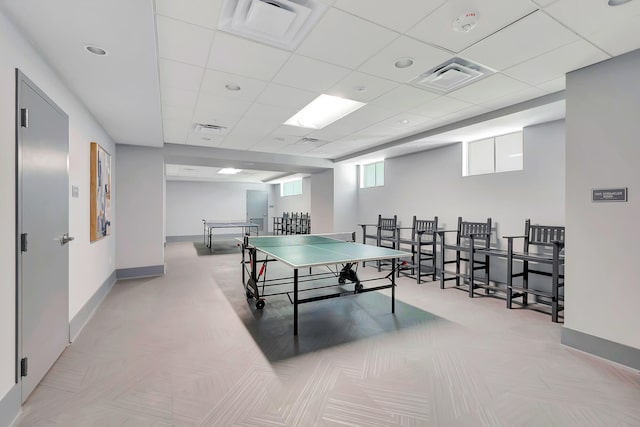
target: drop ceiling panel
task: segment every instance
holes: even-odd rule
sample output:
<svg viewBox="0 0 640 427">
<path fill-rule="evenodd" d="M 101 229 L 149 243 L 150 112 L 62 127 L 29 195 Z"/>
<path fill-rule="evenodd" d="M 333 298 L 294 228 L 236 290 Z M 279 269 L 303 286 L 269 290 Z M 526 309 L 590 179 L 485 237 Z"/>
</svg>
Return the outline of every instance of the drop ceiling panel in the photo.
<svg viewBox="0 0 640 427">
<path fill-rule="evenodd" d="M 579 34 L 588 38 L 592 34 L 604 29 L 615 30 L 617 26 L 626 21 L 633 16 L 638 17 L 640 14 L 640 2 L 636 0 L 626 4 L 614 7 L 608 6 L 607 0 L 561 0 L 546 8 L 544 11 Z"/>
<path fill-rule="evenodd" d="M 355 71 L 333 86 L 326 92 L 327 94 L 367 103 L 373 100 L 383 94 L 399 86 L 398 83 L 383 79 L 367 74 Z"/>
<path fill-rule="evenodd" d="M 163 88 L 161 96 L 162 96 L 162 104 L 186 109 L 191 109 L 195 108 L 196 103 L 198 95 L 198 92 L 171 88 Z"/>
<path fill-rule="evenodd" d="M 472 104 L 479 104 L 526 89 L 530 86 L 507 76 L 500 74 L 495 74 L 484 79 L 465 87 L 451 93 L 447 96 Z"/>
<path fill-rule="evenodd" d="M 432 120 L 423 116 L 407 113 L 402 113 L 360 131 L 359 134 L 364 135 L 379 136 L 381 137 L 396 136 L 400 137 L 404 135 L 416 133 L 424 129 Z"/>
<path fill-rule="evenodd" d="M 183 144 L 185 143 L 187 135 L 191 129 L 191 125 L 190 121 L 186 120 L 164 120 L 163 123 L 164 142 Z"/>
<path fill-rule="evenodd" d="M 169 59 L 202 67 L 206 66 L 210 47 L 214 32 L 210 30 L 194 25 L 162 16 L 157 16 L 158 51 L 161 58 Z"/>
<path fill-rule="evenodd" d="M 225 137 L 226 136 L 205 136 L 196 132 L 189 132 L 186 141 L 186 145 L 191 145 L 209 147 L 217 147 L 221 144 Z"/>
<path fill-rule="evenodd" d="M 408 31 L 407 34 L 420 40 L 449 50 L 457 53 L 537 9 L 529 0 L 484 0 L 480 2 L 449 1 Z M 474 12 L 478 14 L 478 22 L 475 28 L 466 33 L 453 31 L 452 24 L 454 19 L 469 12 Z"/>
<path fill-rule="evenodd" d="M 565 76 L 538 85 L 537 87 L 544 90 L 549 93 L 552 93 L 564 90 L 566 89 L 566 85 Z"/>
<path fill-rule="evenodd" d="M 358 68 L 358 70 L 401 83 L 408 82 L 421 74 L 451 58 L 451 54 L 443 50 L 426 44 L 408 37 L 402 36 L 395 40 L 389 45 L 368 60 Z M 401 58 L 411 58 L 414 62 L 412 66 L 400 69 L 395 67 L 395 62 Z"/>
<path fill-rule="evenodd" d="M 634 16 L 627 16 L 615 25 L 609 27 L 605 27 L 589 35 L 588 39 L 596 45 L 610 54 L 615 55 L 620 55 L 640 48 L 640 16 L 636 15 Z"/>
<path fill-rule="evenodd" d="M 176 120 L 191 120 L 193 115 L 193 109 L 189 108 L 182 108 L 169 105 L 165 105 L 162 109 L 163 120 L 171 119 Z"/>
<path fill-rule="evenodd" d="M 494 69 L 502 70 L 568 44 L 579 39 L 575 34 L 542 12 L 538 11 L 515 23 L 501 31 L 481 41 L 462 52 L 462 56 Z"/>
<path fill-rule="evenodd" d="M 265 45 L 223 32 L 217 31 L 212 45 L 207 67 L 211 69 L 244 76 L 265 81 L 269 81 L 273 78 L 290 56 L 289 52 Z"/>
<path fill-rule="evenodd" d="M 299 55 L 292 55 L 287 62 L 273 80 L 274 83 L 294 87 L 299 89 L 322 93 L 342 79 L 350 73 L 349 69 L 326 63 L 310 58 Z"/>
<path fill-rule="evenodd" d="M 547 94 L 547 92 L 537 87 L 528 87 L 521 90 L 512 92 L 508 94 L 488 101 L 483 103 L 481 107 L 491 110 L 498 109 L 543 96 Z"/>
<path fill-rule="evenodd" d="M 396 31 L 403 33 L 425 16 L 426 16 L 447 0 L 418 0 L 388 1 L 354 0 L 337 0 L 333 6 L 337 8 Z"/>
<path fill-rule="evenodd" d="M 395 110 L 398 112 L 406 111 L 417 107 L 439 96 L 435 93 L 416 88 L 406 85 L 402 85 L 379 97 L 370 104 L 372 105 L 391 110 Z"/>
<path fill-rule="evenodd" d="M 505 70 L 504 74 L 533 85 L 537 85 L 564 76 L 566 73 L 609 58 L 609 56 L 586 41 L 581 39 L 574 42 Z"/>
<path fill-rule="evenodd" d="M 441 96 L 415 108 L 410 110 L 411 113 L 417 114 L 425 117 L 434 118 L 438 118 L 469 107 L 471 104 L 452 98 L 445 96 Z"/>
<path fill-rule="evenodd" d="M 202 123 L 222 126 L 231 128 L 237 124 L 252 104 L 239 100 L 231 100 L 217 97 L 201 96 L 199 98 L 193 118 L 193 123 Z"/>
<path fill-rule="evenodd" d="M 222 4 L 222 0 L 192 0 L 186 1 L 164 0 L 155 0 L 157 13 L 166 16 L 211 29 L 215 29 L 218 19 Z"/>
<path fill-rule="evenodd" d="M 356 68 L 366 60 L 395 39 L 399 34 L 336 9 L 331 8 L 298 48 L 296 52 L 303 55 L 352 69 Z"/>
<path fill-rule="evenodd" d="M 360 130 L 394 116 L 399 113 L 394 110 L 369 104 L 351 114 L 323 129 L 312 132 L 308 136 L 323 140 L 333 140 L 342 135 L 347 135 Z"/>
<path fill-rule="evenodd" d="M 262 93 L 258 99 L 258 103 L 299 110 L 301 109 L 319 95 L 316 93 L 287 86 L 280 85 L 275 83 L 270 83 Z"/>
<path fill-rule="evenodd" d="M 205 73 L 202 85 L 201 92 L 207 94 L 226 98 L 250 101 L 256 100 L 260 95 L 267 85 L 267 82 L 255 79 L 209 69 L 207 69 Z M 234 84 L 240 86 L 240 90 L 236 91 L 229 90 L 224 86 L 228 84 Z"/>
<path fill-rule="evenodd" d="M 180 62 L 159 58 L 159 65 L 160 81 L 161 87 L 180 89 L 190 91 L 199 91 L 204 73 L 204 68 Z"/>
<path fill-rule="evenodd" d="M 279 136 L 284 135 L 290 136 L 301 137 L 309 135 L 314 130 L 312 129 L 304 128 L 293 126 L 286 125 L 282 125 L 273 132 Z"/>
</svg>

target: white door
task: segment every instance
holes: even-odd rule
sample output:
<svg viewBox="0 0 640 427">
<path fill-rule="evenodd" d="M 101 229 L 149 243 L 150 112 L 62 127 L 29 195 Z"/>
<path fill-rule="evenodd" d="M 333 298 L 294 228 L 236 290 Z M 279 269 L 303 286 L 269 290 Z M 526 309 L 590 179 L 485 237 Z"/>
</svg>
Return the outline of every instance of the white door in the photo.
<svg viewBox="0 0 640 427">
<path fill-rule="evenodd" d="M 246 197 L 247 219 L 252 222 L 258 224 L 261 233 L 267 230 L 268 208 L 268 195 L 267 191 L 251 190 L 247 190 Z"/>
<path fill-rule="evenodd" d="M 17 70 L 17 104 L 18 236 L 18 309 L 19 317 L 18 334 L 19 350 L 18 374 L 22 384 L 22 401 L 25 401 L 69 343 L 68 234 L 69 221 L 68 150 L 68 116 L 27 78 Z"/>
</svg>

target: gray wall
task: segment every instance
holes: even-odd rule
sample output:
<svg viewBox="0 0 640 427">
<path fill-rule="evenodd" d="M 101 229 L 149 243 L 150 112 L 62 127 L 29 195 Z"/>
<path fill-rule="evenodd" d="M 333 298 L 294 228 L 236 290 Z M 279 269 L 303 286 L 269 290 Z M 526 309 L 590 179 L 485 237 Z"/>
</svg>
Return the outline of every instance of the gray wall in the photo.
<svg viewBox="0 0 640 427">
<path fill-rule="evenodd" d="M 640 198 L 638 194 L 640 179 L 638 160 L 640 156 L 640 86 L 637 81 L 640 74 L 640 50 L 570 73 L 567 77 L 567 204 L 566 316 L 565 327 L 591 335 L 640 349 L 640 284 L 636 264 L 640 258 L 638 222 L 640 215 Z M 629 199 L 628 203 L 593 203 L 590 196 L 593 188 L 629 187 Z"/>
<path fill-rule="evenodd" d="M 346 164 L 338 164 L 334 169 L 334 185 L 333 189 L 334 195 L 334 232 L 352 232 L 357 231 L 358 215 L 357 211 L 358 207 L 357 168 L 355 164 Z"/>
<path fill-rule="evenodd" d="M 117 145 L 116 150 L 117 155 L 116 166 L 118 173 L 115 181 L 116 195 L 116 200 L 118 208 L 118 224 L 116 262 L 116 269 L 139 268 L 159 266 L 164 265 L 164 157 L 162 149 L 145 147 L 122 145 Z"/>
<path fill-rule="evenodd" d="M 324 172 L 312 174 L 311 179 L 310 210 L 312 221 L 312 233 L 330 233 L 334 231 L 334 203 L 333 199 L 334 191 L 334 174 L 333 170 L 328 170 Z"/>
<path fill-rule="evenodd" d="M 387 216 L 397 215 L 402 224 L 410 226 L 413 214 L 423 218 L 439 217 L 439 226 L 450 229 L 456 227 L 458 215 L 470 221 L 482 221 L 491 216 L 498 236 L 523 234 L 525 218 L 531 218 L 533 223 L 553 225 L 564 225 L 565 216 L 564 201 L 565 196 L 564 149 L 564 121 L 557 121 L 524 129 L 524 170 L 520 171 L 462 177 L 462 144 L 455 144 L 424 152 L 386 160 L 385 166 L 385 186 L 359 189 L 357 200 L 358 222 L 375 223 L 378 213 Z M 505 246 L 504 242 L 500 241 L 498 246 Z"/>
<path fill-rule="evenodd" d="M 268 191 L 267 185 L 259 183 L 194 182 L 184 181 L 168 181 L 166 185 L 167 199 L 167 236 L 171 237 L 178 236 L 187 236 L 202 235 L 203 229 L 202 219 L 221 220 L 246 220 L 246 190 L 253 190 Z M 241 232 L 240 229 L 217 230 L 216 234 L 233 234 Z"/>
</svg>

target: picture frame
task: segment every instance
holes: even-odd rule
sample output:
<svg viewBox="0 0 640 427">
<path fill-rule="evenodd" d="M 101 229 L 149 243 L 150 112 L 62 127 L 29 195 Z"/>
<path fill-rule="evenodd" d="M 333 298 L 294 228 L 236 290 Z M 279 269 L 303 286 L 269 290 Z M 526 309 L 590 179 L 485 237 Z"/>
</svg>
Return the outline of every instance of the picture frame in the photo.
<svg viewBox="0 0 640 427">
<path fill-rule="evenodd" d="M 101 239 L 111 234 L 111 157 L 109 153 L 96 142 L 91 142 L 90 153 L 90 241 L 93 242 Z"/>
</svg>

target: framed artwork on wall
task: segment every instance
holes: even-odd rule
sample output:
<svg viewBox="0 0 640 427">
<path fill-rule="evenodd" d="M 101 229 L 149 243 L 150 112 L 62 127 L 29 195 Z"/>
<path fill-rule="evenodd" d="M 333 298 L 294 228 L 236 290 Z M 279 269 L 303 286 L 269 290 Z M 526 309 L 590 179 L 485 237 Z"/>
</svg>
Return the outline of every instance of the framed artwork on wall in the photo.
<svg viewBox="0 0 640 427">
<path fill-rule="evenodd" d="M 111 158 L 109 153 L 105 150 L 96 142 L 91 142 L 90 157 L 91 166 L 90 167 L 90 241 L 93 242 L 111 234 Z"/>
</svg>

